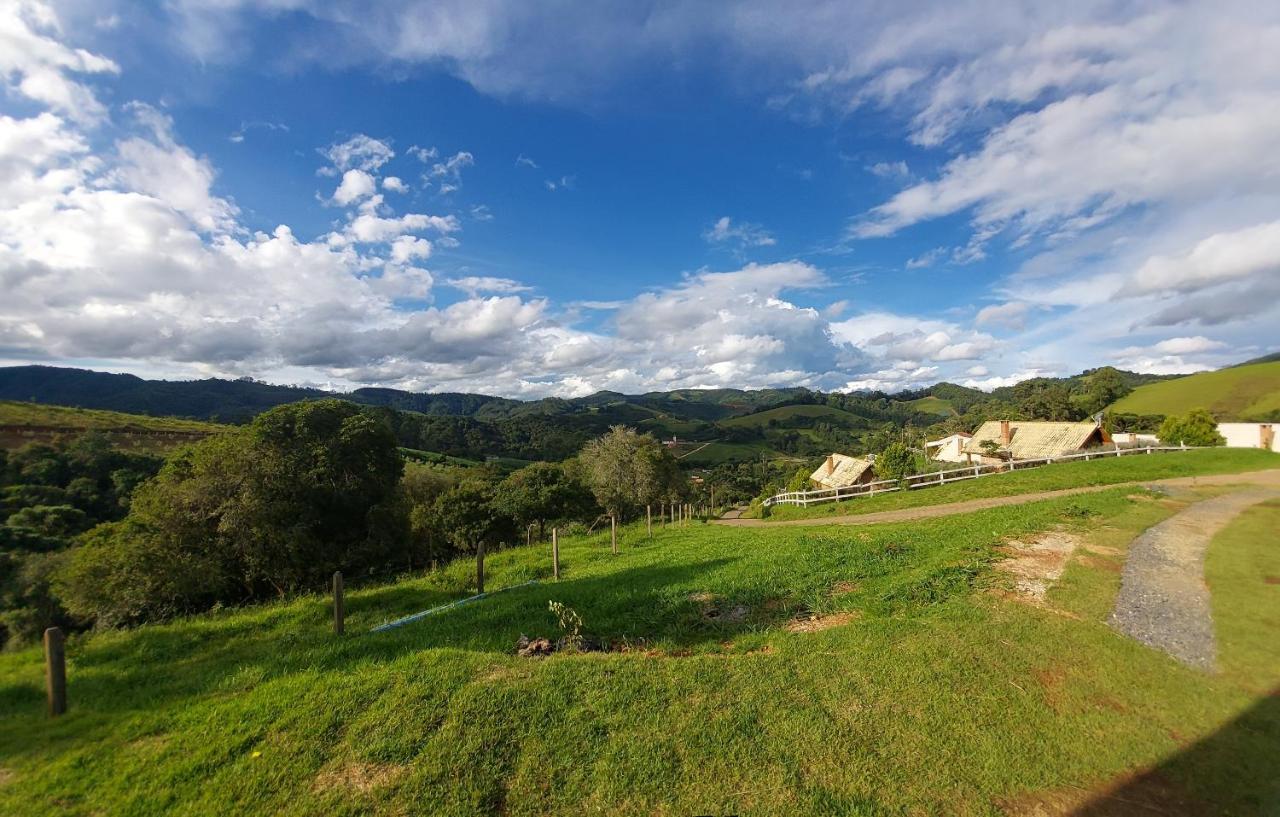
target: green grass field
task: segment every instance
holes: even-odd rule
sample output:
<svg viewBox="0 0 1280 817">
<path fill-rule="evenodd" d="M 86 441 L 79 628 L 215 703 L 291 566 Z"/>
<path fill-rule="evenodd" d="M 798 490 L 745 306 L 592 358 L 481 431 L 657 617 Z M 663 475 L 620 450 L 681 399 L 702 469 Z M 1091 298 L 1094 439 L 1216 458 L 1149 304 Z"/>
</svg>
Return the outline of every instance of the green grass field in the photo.
<svg viewBox="0 0 1280 817">
<path fill-rule="evenodd" d="M 922 413 L 934 414 L 942 416 L 950 416 L 955 414 L 954 406 L 948 401 L 932 395 L 910 401 L 905 401 L 903 405 Z"/>
<path fill-rule="evenodd" d="M 861 529 L 735 529 L 695 524 L 645 540 L 636 526 L 625 527 L 618 557 L 600 536 L 563 543 L 563 580 L 551 583 L 548 548 L 512 548 L 487 561 L 490 590 L 540 580 L 386 633 L 368 633 L 371 626 L 469 593 L 471 564 L 348 594 L 348 636 L 331 635 L 328 602 L 319 596 L 121 632 L 80 636 L 68 643 L 70 712 L 53 722 L 43 716 L 40 656 L 35 650 L 0 655 L 0 812 L 7 815 L 314 814 L 986 814 L 1054 792 L 1087 793 L 1131 770 L 1160 765 L 1183 770 L 1177 784 L 1217 813 L 1260 814 L 1275 782 L 1276 686 L 1280 684 L 1280 641 L 1274 638 L 1275 587 L 1262 578 L 1280 574 L 1280 507 L 1258 507 L 1225 533 L 1208 560 L 1224 672 L 1205 676 L 1116 634 L 1103 621 L 1118 586 L 1114 565 L 1076 560 L 1044 610 L 989 591 L 1005 584 L 991 567 L 1001 541 L 1059 527 L 1114 546 L 1176 510 L 1179 504 L 1120 489 L 921 523 Z M 562 601 L 581 613 L 587 635 L 610 642 L 613 651 L 524 660 L 511 655 L 517 635 L 557 635 L 548 600 Z M 789 633 L 786 622 L 839 612 L 847 623 L 817 632 Z"/>
<path fill-rule="evenodd" d="M 825 405 L 789 405 L 719 421 L 720 425 L 728 427 L 766 427 L 771 420 L 783 425 L 789 420 L 796 417 L 819 418 L 840 426 L 865 427 L 869 424 L 866 419 L 846 411 Z"/>
<path fill-rule="evenodd" d="M 1060 463 L 938 486 L 855 498 L 840 502 L 808 506 L 778 506 L 771 509 L 769 519 L 777 520 L 852 515 L 909 508 L 975 499 L 1135 481 L 1280 468 L 1280 454 L 1260 450 L 1220 448 Z"/>
<path fill-rule="evenodd" d="M 90 430 L 104 433 L 114 447 L 152 453 L 164 453 L 178 446 L 188 444 L 205 435 L 226 432 L 230 426 L 207 422 L 174 418 L 145 416 L 118 412 L 77 408 L 13 401 L 0 401 L 0 448 L 19 448 L 33 442 L 47 443 L 59 438 Z"/>
<path fill-rule="evenodd" d="M 0 425 L 59 427 L 100 430 L 217 433 L 227 430 L 228 426 L 208 422 L 175 418 L 146 416 L 109 411 L 77 408 L 13 401 L 0 401 Z"/>
<path fill-rule="evenodd" d="M 1280 361 L 1240 366 L 1142 385 L 1113 405 L 1110 410 L 1119 413 L 1180 415 L 1196 408 L 1208 409 L 1219 421 L 1265 419 L 1280 412 Z"/>
</svg>

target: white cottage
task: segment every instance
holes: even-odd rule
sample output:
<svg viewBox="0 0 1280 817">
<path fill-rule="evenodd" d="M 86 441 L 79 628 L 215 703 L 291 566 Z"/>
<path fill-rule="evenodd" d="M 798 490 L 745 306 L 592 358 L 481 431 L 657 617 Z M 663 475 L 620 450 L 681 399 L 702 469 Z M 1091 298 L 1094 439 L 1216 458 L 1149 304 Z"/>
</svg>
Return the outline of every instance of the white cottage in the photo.
<svg viewBox="0 0 1280 817">
<path fill-rule="evenodd" d="M 931 459 L 936 461 L 960 463 L 968 461 L 964 450 L 967 443 L 972 439 L 972 435 L 961 432 L 937 440 L 925 442 L 924 446 L 926 455 Z"/>
</svg>

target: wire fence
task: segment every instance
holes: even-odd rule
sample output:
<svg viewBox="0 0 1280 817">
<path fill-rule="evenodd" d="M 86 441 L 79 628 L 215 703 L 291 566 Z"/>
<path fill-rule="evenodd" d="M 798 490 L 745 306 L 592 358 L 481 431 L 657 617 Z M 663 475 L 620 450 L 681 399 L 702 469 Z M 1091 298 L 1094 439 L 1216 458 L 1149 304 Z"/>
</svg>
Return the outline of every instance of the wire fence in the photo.
<svg viewBox="0 0 1280 817">
<path fill-rule="evenodd" d="M 1124 448 L 1117 445 L 1114 449 L 1096 449 L 1050 457 L 1003 461 L 998 463 L 968 465 L 957 468 L 913 475 L 897 480 L 881 480 L 845 487 L 780 493 L 763 501 L 765 508 L 777 505 L 805 506 L 891 492 L 930 487 L 1067 461 L 1096 459 L 1145 454 L 1192 450 L 1187 446 L 1151 446 L 1132 448 Z"/>
</svg>

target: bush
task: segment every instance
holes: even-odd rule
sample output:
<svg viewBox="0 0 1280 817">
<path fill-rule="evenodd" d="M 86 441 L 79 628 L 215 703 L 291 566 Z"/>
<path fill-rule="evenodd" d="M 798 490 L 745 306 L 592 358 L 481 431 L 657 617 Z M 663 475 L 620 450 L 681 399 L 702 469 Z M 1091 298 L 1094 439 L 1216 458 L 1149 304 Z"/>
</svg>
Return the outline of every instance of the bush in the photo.
<svg viewBox="0 0 1280 817">
<path fill-rule="evenodd" d="M 1161 424 L 1157 435 L 1163 445 L 1218 446 L 1225 444 L 1225 439 L 1218 433 L 1216 421 L 1210 413 L 1203 409 L 1196 409 L 1182 417 L 1170 416 Z"/>
<path fill-rule="evenodd" d="M 878 479 L 893 480 L 900 480 L 917 472 L 918 468 L 916 452 L 899 442 L 889 444 L 876 458 L 875 465 L 875 472 Z"/>
</svg>

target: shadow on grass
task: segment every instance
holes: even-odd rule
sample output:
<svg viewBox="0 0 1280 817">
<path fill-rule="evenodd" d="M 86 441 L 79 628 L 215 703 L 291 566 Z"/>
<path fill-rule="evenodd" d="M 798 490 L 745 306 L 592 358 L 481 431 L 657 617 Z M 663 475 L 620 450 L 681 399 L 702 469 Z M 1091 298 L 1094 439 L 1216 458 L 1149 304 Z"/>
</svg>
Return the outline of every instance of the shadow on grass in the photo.
<svg viewBox="0 0 1280 817">
<path fill-rule="evenodd" d="M 1243 713 L 1212 734 L 1196 742 L 1149 770 L 1127 778 L 1098 795 L 1072 813 L 1076 817 L 1106 817 L 1137 814 L 1216 815 L 1220 814 L 1263 815 L 1280 814 L 1280 688 L 1276 688 Z"/>
<path fill-rule="evenodd" d="M 691 649 L 719 642 L 738 632 L 766 625 L 785 614 L 786 605 L 768 604 L 762 588 L 749 588 L 725 601 L 747 606 L 752 613 L 739 621 L 708 620 L 704 606 L 688 596 L 710 573 L 736 560 L 714 559 L 690 564 L 640 567 L 600 576 L 517 587 L 383 633 L 367 632 L 368 625 L 388 618 L 455 600 L 459 595 L 422 588 L 385 587 L 352 598 L 351 610 L 364 613 L 358 623 L 349 619 L 345 637 L 332 634 L 329 601 L 319 597 L 234 619 L 200 618 L 96 638 L 69 654 L 68 682 L 71 712 L 99 716 L 157 709 L 178 699 L 209 694 L 234 694 L 297 672 L 360 671 L 369 665 L 386 663 L 425 649 L 454 649 L 474 653 L 511 654 L 519 635 L 558 637 L 561 633 L 547 607 L 553 599 L 576 609 L 584 620 L 583 633 L 607 643 L 638 642 L 669 648 Z M 42 715 L 43 695 L 38 685 L 9 684 L 0 690 L 0 715 Z"/>
</svg>

